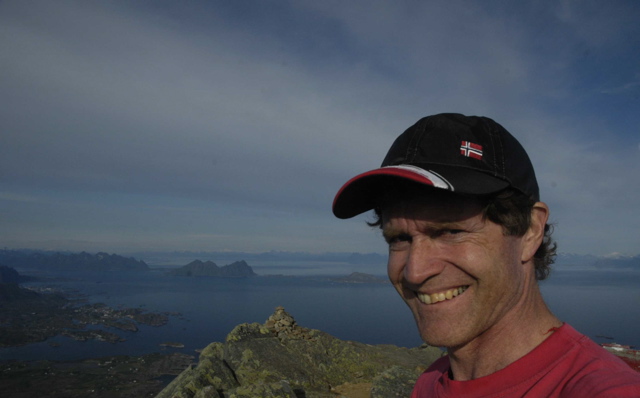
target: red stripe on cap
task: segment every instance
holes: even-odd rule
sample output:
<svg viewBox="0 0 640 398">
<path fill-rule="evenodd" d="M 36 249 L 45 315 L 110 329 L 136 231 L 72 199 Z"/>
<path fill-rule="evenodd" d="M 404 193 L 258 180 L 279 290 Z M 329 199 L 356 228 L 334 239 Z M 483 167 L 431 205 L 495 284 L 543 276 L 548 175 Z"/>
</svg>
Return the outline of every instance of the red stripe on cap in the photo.
<svg viewBox="0 0 640 398">
<path fill-rule="evenodd" d="M 335 207 L 336 203 L 343 192 L 355 182 L 368 177 L 384 175 L 389 176 L 396 176 L 416 182 L 432 186 L 436 186 L 432 180 L 425 176 L 405 168 L 400 168 L 393 166 L 385 167 L 369 171 L 356 176 L 345 183 L 340 189 L 336 195 L 333 202 L 333 207 Z"/>
</svg>

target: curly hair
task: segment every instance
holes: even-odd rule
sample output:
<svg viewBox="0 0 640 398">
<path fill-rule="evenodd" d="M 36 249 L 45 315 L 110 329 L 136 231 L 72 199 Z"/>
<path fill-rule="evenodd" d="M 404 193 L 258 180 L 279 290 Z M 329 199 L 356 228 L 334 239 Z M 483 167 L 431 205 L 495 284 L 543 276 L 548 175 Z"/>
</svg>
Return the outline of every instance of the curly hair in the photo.
<svg viewBox="0 0 640 398">
<path fill-rule="evenodd" d="M 531 212 L 536 201 L 521 193 L 512 189 L 506 189 L 497 194 L 486 199 L 485 205 L 483 211 L 484 218 L 502 226 L 506 236 L 523 236 L 529 228 L 531 223 Z M 546 224 L 544 230 L 544 237 L 534 256 L 534 263 L 537 280 L 543 280 L 547 278 L 550 272 L 550 266 L 554 263 L 556 254 L 557 246 L 551 236 L 553 232 L 553 225 Z"/>
<path fill-rule="evenodd" d="M 501 225 L 506 236 L 523 236 L 529 228 L 531 223 L 531 212 L 536 201 L 516 190 L 508 188 L 494 195 L 478 197 L 483 208 L 483 219 L 487 219 L 496 224 Z M 546 279 L 549 275 L 551 267 L 555 260 L 557 245 L 551 236 L 553 232 L 553 224 L 546 224 L 544 230 L 544 237 L 534 256 L 534 263 L 536 279 L 540 281 Z M 374 220 L 366 223 L 370 226 L 382 228 L 382 217 L 381 207 L 376 207 L 374 211 Z"/>
</svg>

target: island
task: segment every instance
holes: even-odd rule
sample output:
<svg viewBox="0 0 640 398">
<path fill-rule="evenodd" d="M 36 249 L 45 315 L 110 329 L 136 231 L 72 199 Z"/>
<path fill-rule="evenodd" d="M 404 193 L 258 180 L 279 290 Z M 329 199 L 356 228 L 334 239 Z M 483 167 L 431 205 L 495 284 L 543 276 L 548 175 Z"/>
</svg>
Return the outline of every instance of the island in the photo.
<svg viewBox="0 0 640 398">
<path fill-rule="evenodd" d="M 332 281 L 340 283 L 387 283 L 387 280 L 370 274 L 359 272 L 354 272 L 347 276 L 335 278 L 331 278 Z"/>
<path fill-rule="evenodd" d="M 52 291 L 48 288 L 38 289 L 25 288 L 16 283 L 0 283 L 0 347 L 18 346 L 46 340 L 51 337 L 62 335 L 79 341 L 94 340 L 116 343 L 125 340 L 117 334 L 98 328 L 88 327 L 92 325 L 98 325 L 117 329 L 123 331 L 138 332 L 138 323 L 157 327 L 167 324 L 170 313 L 157 313 L 147 312 L 139 308 L 130 308 L 114 309 L 102 303 L 82 303 L 66 296 L 61 292 Z M 4 266 L 0 269 L 2 280 L 21 280 L 20 275 L 13 268 Z"/>
<path fill-rule="evenodd" d="M 212 261 L 208 261 L 204 262 L 200 260 L 195 260 L 190 263 L 180 268 L 168 271 L 168 274 L 174 276 L 196 276 L 219 277 L 252 277 L 256 275 L 252 268 L 243 260 L 234 262 L 230 264 L 220 267 Z"/>
</svg>

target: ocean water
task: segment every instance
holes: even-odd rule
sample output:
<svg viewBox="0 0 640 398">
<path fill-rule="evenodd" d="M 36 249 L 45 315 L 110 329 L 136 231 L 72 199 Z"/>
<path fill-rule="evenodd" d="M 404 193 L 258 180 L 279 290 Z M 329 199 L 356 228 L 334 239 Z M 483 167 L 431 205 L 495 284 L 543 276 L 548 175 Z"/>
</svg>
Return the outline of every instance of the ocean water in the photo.
<svg viewBox="0 0 640 398">
<path fill-rule="evenodd" d="M 45 275 L 48 279 L 26 284 L 33 286 L 50 286 L 84 295 L 90 303 L 102 302 L 114 307 L 137 307 L 154 312 L 179 312 L 182 316 L 171 316 L 167 325 L 159 327 L 140 325 L 138 333 L 107 329 L 127 339 L 123 343 L 78 342 L 66 337 L 55 337 L 46 342 L 0 349 L 0 360 L 16 359 L 21 360 L 72 360 L 113 355 L 139 355 L 166 350 L 192 353 L 215 341 L 223 341 L 232 328 L 241 323 L 264 322 L 277 306 L 283 306 L 302 327 L 320 329 L 339 338 L 373 344 L 392 344 L 411 348 L 421 344 L 412 315 L 390 284 L 339 284 L 321 276 L 262 277 L 243 279 L 230 279 L 199 277 L 173 277 L 165 275 L 161 269 L 148 272 L 115 273 L 111 272 L 63 273 Z M 598 342 L 612 342 L 640 346 L 640 272 L 581 270 L 555 270 L 549 280 L 541 283 L 542 292 L 552 311 L 559 317 Z M 179 342 L 186 346 L 182 349 L 160 347 L 162 342 Z"/>
<path fill-rule="evenodd" d="M 546 302 L 557 317 L 573 326 L 579 331 L 599 343 L 615 342 L 640 348 L 640 271 L 622 270 L 561 269 L 553 271 L 549 279 L 541 283 L 541 289 Z"/>
<path fill-rule="evenodd" d="M 180 342 L 186 346 L 180 352 L 191 353 L 215 341 L 223 341 L 232 328 L 241 323 L 264 322 L 274 311 L 277 306 L 282 306 L 304 327 L 319 329 L 343 339 L 360 341 L 371 344 L 394 344 L 406 346 L 415 346 L 421 343 L 413 323 L 413 318 L 390 284 L 342 284 L 329 281 L 326 277 L 266 277 L 246 278 L 172 277 L 158 271 L 145 272 L 131 272 L 125 274 L 102 272 L 48 274 L 49 280 L 30 283 L 24 286 L 49 286 L 85 295 L 89 302 L 103 302 L 110 306 L 141 308 L 154 312 L 180 312 L 181 317 L 171 316 L 167 325 L 156 327 L 139 325 L 139 332 L 125 332 L 114 329 L 104 329 L 118 334 L 125 338 L 125 342 L 113 344 L 104 342 L 78 342 L 66 337 L 57 337 L 45 342 L 25 346 L 0 349 L 0 360 L 12 359 L 31 360 L 38 359 L 69 360 L 110 355 L 140 355 L 164 350 L 159 345 L 164 342 Z M 52 347 L 50 342 L 62 344 L 58 347 Z"/>
</svg>

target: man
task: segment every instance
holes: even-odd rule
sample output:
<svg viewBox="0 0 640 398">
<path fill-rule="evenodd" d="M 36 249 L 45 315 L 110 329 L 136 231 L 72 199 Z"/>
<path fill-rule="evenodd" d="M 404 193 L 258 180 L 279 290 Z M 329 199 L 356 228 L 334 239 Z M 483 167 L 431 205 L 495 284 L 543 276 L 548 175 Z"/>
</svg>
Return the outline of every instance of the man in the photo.
<svg viewBox="0 0 640 398">
<path fill-rule="evenodd" d="M 421 119 L 396 139 L 380 168 L 356 176 L 342 187 L 334 199 L 333 212 L 338 218 L 349 218 L 374 208 L 377 219 L 371 224 L 380 226 L 389 247 L 388 272 L 389 279 L 413 313 L 421 336 L 426 343 L 447 348 L 448 355 L 435 362 L 417 380 L 412 397 L 640 397 L 640 374 L 553 315 L 544 302 L 537 281 L 546 278 L 555 253 L 548 222 L 549 208 L 540 199 L 534 169 L 524 149 L 510 133 L 491 119 L 453 114 L 440 114 Z"/>
</svg>

